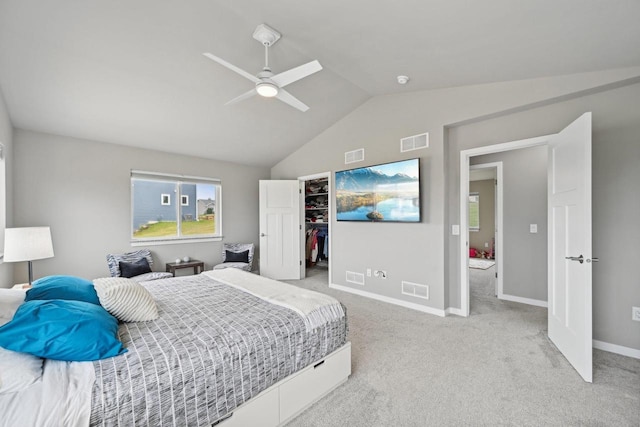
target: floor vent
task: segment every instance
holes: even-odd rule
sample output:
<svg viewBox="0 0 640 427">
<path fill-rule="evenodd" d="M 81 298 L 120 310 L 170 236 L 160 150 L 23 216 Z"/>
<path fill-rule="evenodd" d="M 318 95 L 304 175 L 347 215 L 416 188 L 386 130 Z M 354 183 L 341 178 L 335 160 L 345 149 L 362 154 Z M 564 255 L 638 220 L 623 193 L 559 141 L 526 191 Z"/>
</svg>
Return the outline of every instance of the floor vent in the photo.
<svg viewBox="0 0 640 427">
<path fill-rule="evenodd" d="M 345 152 L 345 164 L 348 164 L 363 161 L 364 159 L 364 148 L 360 148 L 362 149 L 352 150 L 354 151 Z"/>
<path fill-rule="evenodd" d="M 347 271 L 346 272 L 346 280 L 347 282 L 356 284 L 360 285 L 364 285 L 364 274 L 355 272 Z"/>
<path fill-rule="evenodd" d="M 401 152 L 405 152 L 410 151 L 427 148 L 429 145 L 429 138 L 428 133 L 423 133 L 425 134 L 420 134 L 400 139 L 401 148 Z"/>
<path fill-rule="evenodd" d="M 424 299 L 429 299 L 429 289 L 428 285 L 424 285 L 410 282 L 406 281 L 402 281 L 402 294 Z"/>
</svg>

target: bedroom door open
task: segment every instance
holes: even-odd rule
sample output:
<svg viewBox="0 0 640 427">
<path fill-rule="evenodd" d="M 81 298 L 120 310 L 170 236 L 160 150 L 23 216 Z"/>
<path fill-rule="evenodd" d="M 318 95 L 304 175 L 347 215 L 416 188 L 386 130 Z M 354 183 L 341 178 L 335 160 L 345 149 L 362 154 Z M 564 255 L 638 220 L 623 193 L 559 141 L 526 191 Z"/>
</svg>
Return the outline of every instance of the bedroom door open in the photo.
<svg viewBox="0 0 640 427">
<path fill-rule="evenodd" d="M 548 336 L 586 382 L 592 382 L 592 265 L 598 259 L 592 257 L 591 150 L 592 113 L 585 113 L 559 133 L 549 140 L 548 189 L 548 301 Z"/>
<path fill-rule="evenodd" d="M 300 232 L 301 228 L 301 183 L 297 180 L 261 180 L 259 184 L 260 250 L 260 275 L 280 280 L 286 279 L 291 280 L 296 280 L 301 278 Z"/>
</svg>

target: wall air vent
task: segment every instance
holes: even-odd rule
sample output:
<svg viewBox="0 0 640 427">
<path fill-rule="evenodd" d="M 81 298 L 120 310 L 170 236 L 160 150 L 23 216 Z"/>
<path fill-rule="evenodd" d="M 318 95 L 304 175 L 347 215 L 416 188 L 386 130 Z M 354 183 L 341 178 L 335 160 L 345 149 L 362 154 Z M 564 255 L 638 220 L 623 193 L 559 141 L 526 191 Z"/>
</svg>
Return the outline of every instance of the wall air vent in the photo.
<svg viewBox="0 0 640 427">
<path fill-rule="evenodd" d="M 410 151 L 427 148 L 429 145 L 429 137 L 427 132 L 422 134 L 416 135 L 400 139 L 400 145 L 401 152 L 405 152 Z"/>
<path fill-rule="evenodd" d="M 429 289 L 428 285 L 424 285 L 410 282 L 406 281 L 402 281 L 402 294 L 429 300 Z"/>
<path fill-rule="evenodd" d="M 346 272 L 346 280 L 347 282 L 356 284 L 360 285 L 364 285 L 364 274 L 355 272 L 347 271 Z"/>
<path fill-rule="evenodd" d="M 354 151 L 345 152 L 345 164 L 348 164 L 357 162 L 364 161 L 364 148 L 360 148 L 362 149 L 352 150 Z"/>
</svg>

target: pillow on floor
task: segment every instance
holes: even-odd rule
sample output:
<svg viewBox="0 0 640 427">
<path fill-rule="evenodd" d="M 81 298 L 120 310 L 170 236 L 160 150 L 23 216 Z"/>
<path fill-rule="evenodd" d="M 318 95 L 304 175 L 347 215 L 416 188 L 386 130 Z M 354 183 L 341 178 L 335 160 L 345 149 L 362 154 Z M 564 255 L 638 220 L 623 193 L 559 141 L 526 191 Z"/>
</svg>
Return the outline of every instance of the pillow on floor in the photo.
<svg viewBox="0 0 640 427">
<path fill-rule="evenodd" d="M 27 354 L 11 351 L 0 347 L 0 394 L 11 393 L 21 391 L 40 379 L 42 375 L 43 359 Z"/>
<path fill-rule="evenodd" d="M 105 309 L 119 320 L 125 322 L 136 322 L 156 320 L 159 316 L 156 304 L 151 294 L 141 285 L 137 282 L 128 278 L 116 277 L 94 279 L 94 286 L 99 298 L 101 304 Z"/>
<path fill-rule="evenodd" d="M 118 321 L 99 305 L 81 301 L 59 300 L 32 300 L 21 305 L 10 322 L 0 327 L 0 347 L 13 351 L 25 353 L 44 358 L 67 361 L 90 361 L 104 359 L 122 354 L 127 351 L 118 339 Z"/>
<path fill-rule="evenodd" d="M 25 301 L 38 300 L 69 300 L 82 301 L 98 305 L 100 304 L 98 297 L 91 281 L 78 277 L 63 275 L 54 275 L 39 279 L 33 282 L 33 287 L 27 291 Z"/>
</svg>

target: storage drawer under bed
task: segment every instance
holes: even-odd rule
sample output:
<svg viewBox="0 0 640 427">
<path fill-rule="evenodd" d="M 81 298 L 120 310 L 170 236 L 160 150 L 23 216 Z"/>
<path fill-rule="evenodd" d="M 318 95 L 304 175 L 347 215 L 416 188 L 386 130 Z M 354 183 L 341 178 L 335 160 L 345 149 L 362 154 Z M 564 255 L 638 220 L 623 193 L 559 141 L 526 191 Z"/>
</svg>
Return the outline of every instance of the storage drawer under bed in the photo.
<svg viewBox="0 0 640 427">
<path fill-rule="evenodd" d="M 231 416 L 217 423 L 214 427 L 249 427 L 253 426 L 268 427 L 274 427 L 282 425 L 292 419 L 346 380 L 351 373 L 351 345 L 348 341 L 344 346 L 327 356 L 321 361 L 309 366 L 274 385 L 236 409 Z"/>
</svg>

